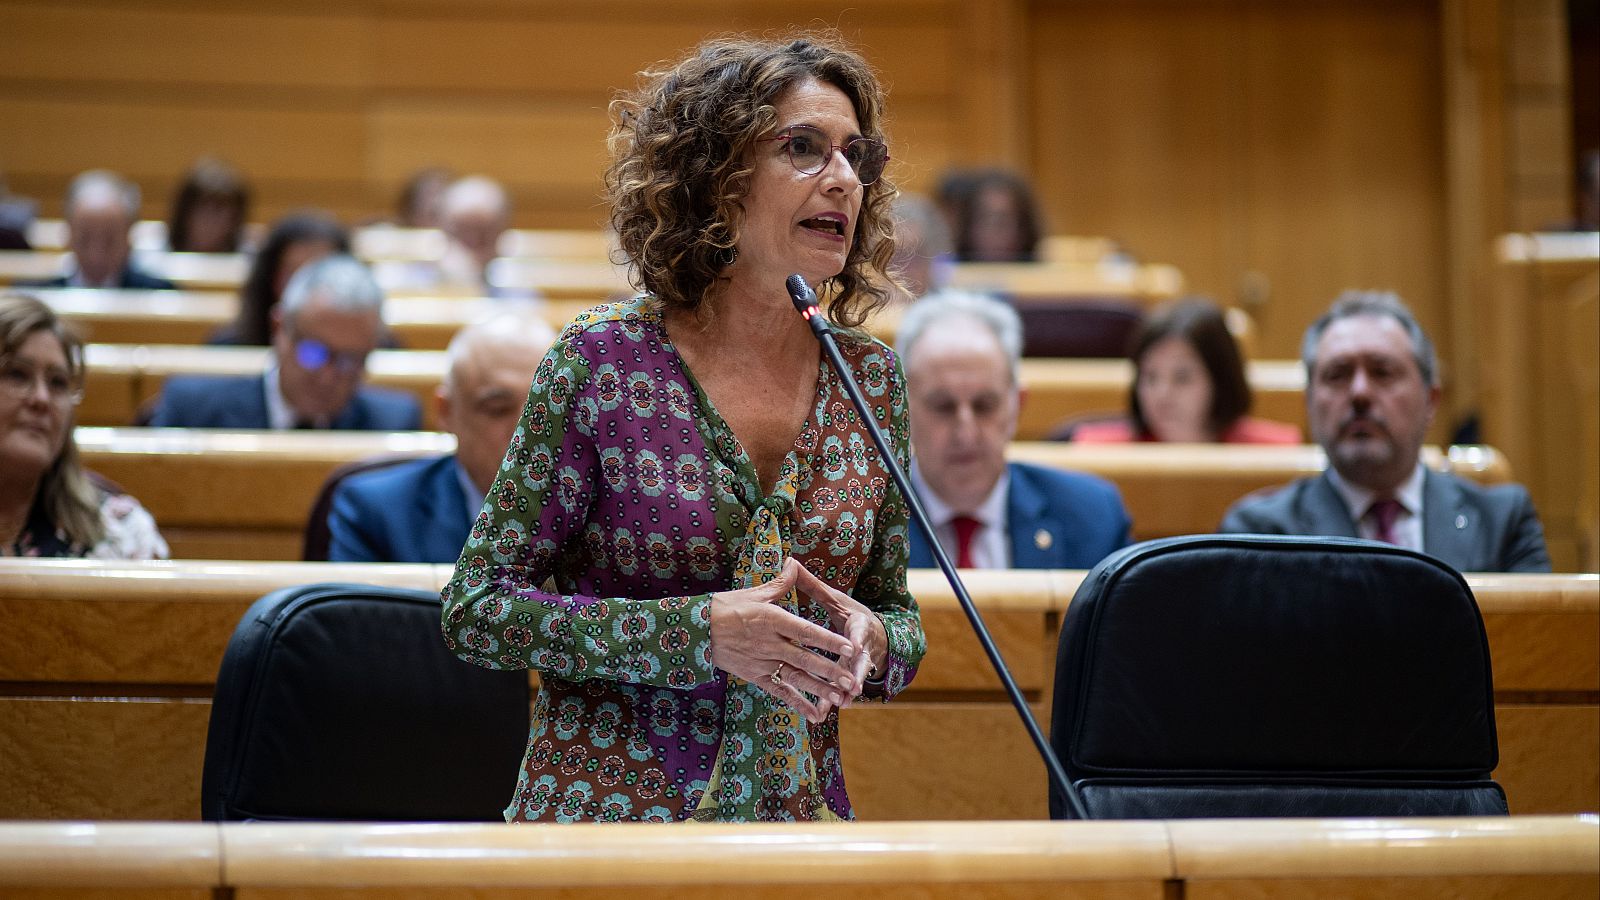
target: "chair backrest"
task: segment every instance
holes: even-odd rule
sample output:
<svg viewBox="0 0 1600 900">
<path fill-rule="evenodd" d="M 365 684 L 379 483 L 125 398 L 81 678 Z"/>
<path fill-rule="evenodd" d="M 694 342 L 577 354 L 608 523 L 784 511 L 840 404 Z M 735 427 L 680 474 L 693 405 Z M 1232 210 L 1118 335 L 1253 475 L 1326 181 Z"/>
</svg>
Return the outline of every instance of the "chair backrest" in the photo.
<svg viewBox="0 0 1600 900">
<path fill-rule="evenodd" d="M 1023 356 L 1028 357 L 1126 358 L 1132 337 L 1142 321 L 1143 311 L 1139 304 L 1129 299 L 1069 296 L 1059 298 L 1037 297 L 1016 298 L 1014 305 L 1023 325 Z"/>
<path fill-rule="evenodd" d="M 1083 582 L 1069 609 L 1060 638 L 1051 730 L 1051 742 L 1094 818 L 1141 818 L 1505 814 L 1507 801 L 1489 775 L 1498 761 L 1488 643 L 1475 600 L 1459 573 L 1427 555 L 1369 541 L 1245 535 L 1167 538 L 1135 545 L 1104 559 Z M 1052 816 L 1065 815 L 1063 797 L 1051 796 Z"/>
<path fill-rule="evenodd" d="M 437 593 L 357 585 L 321 584 L 274 591 L 252 605 L 230 639 L 217 677 L 202 776 L 202 819 L 212 820 L 492 821 L 511 800 L 529 728 L 529 677 L 526 671 L 490 671 L 461 661 L 445 648 L 440 633 L 440 603 Z"/>
<path fill-rule="evenodd" d="M 335 492 L 345 479 L 355 475 L 383 469 L 419 458 L 416 454 L 404 455 L 385 455 L 358 460 L 341 465 L 330 473 L 319 490 L 308 516 L 303 538 L 302 559 L 306 561 L 328 561 L 331 542 L 331 534 L 328 523 Z"/>
</svg>

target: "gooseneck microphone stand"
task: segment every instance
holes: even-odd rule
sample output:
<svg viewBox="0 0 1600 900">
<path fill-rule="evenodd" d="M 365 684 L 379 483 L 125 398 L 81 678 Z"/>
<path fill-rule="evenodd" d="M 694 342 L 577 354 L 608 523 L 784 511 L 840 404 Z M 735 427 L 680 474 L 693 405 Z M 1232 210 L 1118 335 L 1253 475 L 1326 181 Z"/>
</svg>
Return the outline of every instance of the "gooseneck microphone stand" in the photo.
<svg viewBox="0 0 1600 900">
<path fill-rule="evenodd" d="M 786 287 L 796 308 L 809 324 L 830 364 L 839 375 L 849 397 L 908 507 L 910 515 L 920 530 L 945 576 L 983 649 L 1044 762 L 1052 784 L 1066 800 L 1075 819 L 1087 820 L 1089 816 L 1080 796 L 1040 729 L 972 600 L 935 535 L 932 526 L 892 448 L 880 429 L 839 349 L 830 325 L 817 308 L 817 297 L 799 273 L 786 278 Z"/>
</svg>

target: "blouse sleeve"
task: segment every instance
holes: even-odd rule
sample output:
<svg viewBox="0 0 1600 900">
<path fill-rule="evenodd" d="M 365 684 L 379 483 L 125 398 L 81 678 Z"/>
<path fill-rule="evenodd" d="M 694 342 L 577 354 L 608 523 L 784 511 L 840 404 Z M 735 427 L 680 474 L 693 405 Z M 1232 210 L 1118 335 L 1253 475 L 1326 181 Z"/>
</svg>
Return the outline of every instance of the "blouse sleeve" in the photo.
<svg viewBox="0 0 1600 900">
<path fill-rule="evenodd" d="M 908 590 L 906 575 L 909 556 L 907 506 L 899 491 L 891 484 L 881 507 L 870 558 L 856 585 L 855 599 L 874 610 L 884 624 L 888 647 L 886 668 L 865 686 L 863 698 L 889 700 L 910 683 L 927 648 L 917 603 Z M 871 403 L 888 393 L 888 422 L 880 421 L 899 461 L 905 469 L 910 470 L 909 423 L 904 376 L 897 358 L 888 348 L 878 343 L 860 364 L 862 388 Z"/>
<path fill-rule="evenodd" d="M 152 516 L 129 494 L 107 493 L 102 497 L 100 512 L 105 536 L 86 554 L 92 558 L 114 560 L 145 560 L 169 558 L 169 548 L 159 532 Z"/>
<path fill-rule="evenodd" d="M 595 436 L 599 408 L 585 330 L 574 322 L 551 348 L 537 369 L 526 404 L 498 474 L 473 525 L 453 575 L 443 591 L 442 630 L 445 644 L 464 660 L 491 669 L 531 668 L 570 681 L 600 679 L 683 689 L 714 679 L 710 638 L 710 594 L 647 599 L 554 593 L 544 588 L 563 556 L 579 554 L 600 474 Z"/>
</svg>

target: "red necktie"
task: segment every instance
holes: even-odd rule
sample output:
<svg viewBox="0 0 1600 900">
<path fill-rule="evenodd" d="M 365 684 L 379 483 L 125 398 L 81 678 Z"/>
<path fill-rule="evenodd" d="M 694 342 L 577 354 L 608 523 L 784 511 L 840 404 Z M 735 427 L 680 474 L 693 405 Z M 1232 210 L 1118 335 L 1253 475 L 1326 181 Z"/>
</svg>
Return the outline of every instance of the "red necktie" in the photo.
<svg viewBox="0 0 1600 900">
<path fill-rule="evenodd" d="M 972 517 L 963 515 L 956 515 L 950 521 L 954 528 L 957 539 L 957 568 L 975 568 L 972 554 L 974 538 L 981 524 L 978 520 Z"/>
<path fill-rule="evenodd" d="M 1403 508 L 1402 504 L 1398 500 L 1391 498 L 1374 501 L 1368 509 L 1368 513 L 1374 521 L 1376 538 L 1381 541 L 1393 544 L 1398 543 L 1393 528 L 1395 522 Z"/>
</svg>

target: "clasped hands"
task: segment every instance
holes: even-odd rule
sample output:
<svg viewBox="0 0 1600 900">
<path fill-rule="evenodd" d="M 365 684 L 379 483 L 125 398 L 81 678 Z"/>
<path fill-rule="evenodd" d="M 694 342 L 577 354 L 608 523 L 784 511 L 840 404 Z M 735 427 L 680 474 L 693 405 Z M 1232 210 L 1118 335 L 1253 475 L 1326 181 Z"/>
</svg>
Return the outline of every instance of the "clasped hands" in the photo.
<svg viewBox="0 0 1600 900">
<path fill-rule="evenodd" d="M 887 663 L 887 637 L 881 620 L 864 605 L 820 580 L 793 557 L 788 557 L 777 577 L 760 586 L 712 594 L 711 637 L 713 665 L 754 685 L 817 724 L 825 720 L 832 709 L 848 706 L 869 676 Z M 828 611 L 829 629 L 786 611 L 776 603 L 796 588 Z M 814 651 L 837 654 L 837 661 Z"/>
</svg>

